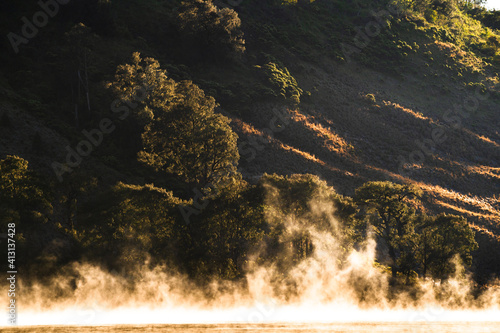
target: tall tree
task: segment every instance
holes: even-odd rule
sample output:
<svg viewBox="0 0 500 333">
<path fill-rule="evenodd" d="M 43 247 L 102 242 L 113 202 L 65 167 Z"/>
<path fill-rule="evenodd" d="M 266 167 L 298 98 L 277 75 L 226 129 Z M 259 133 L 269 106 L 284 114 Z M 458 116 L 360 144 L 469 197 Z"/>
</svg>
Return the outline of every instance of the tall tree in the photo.
<svg viewBox="0 0 500 333">
<path fill-rule="evenodd" d="M 108 82 L 107 86 L 111 91 L 116 99 L 111 103 L 111 108 L 118 118 L 121 124 L 116 131 L 120 141 L 126 147 L 131 157 L 135 158 L 137 154 L 142 148 L 142 140 L 141 136 L 144 131 L 144 127 L 158 114 L 168 111 L 175 102 L 175 81 L 168 77 L 167 72 L 161 69 L 158 61 L 148 57 L 143 59 L 139 52 L 133 53 L 131 63 L 125 64 L 118 66 L 113 82 Z"/>
<path fill-rule="evenodd" d="M 0 224 L 7 232 L 7 226 L 11 229 L 15 229 L 15 235 L 17 254 L 17 259 L 26 264 L 39 256 L 44 248 L 56 235 L 56 233 L 47 222 L 52 214 L 53 206 L 52 208 L 51 197 L 48 185 L 44 183 L 38 175 L 28 168 L 28 161 L 16 156 L 8 156 L 0 162 Z"/>
<path fill-rule="evenodd" d="M 239 155 L 237 147 L 237 136 L 231 129 L 229 125 L 230 120 L 226 117 L 214 112 L 216 105 L 214 98 L 205 95 L 201 89 L 190 81 L 183 81 L 176 84 L 175 91 L 178 100 L 176 104 L 160 113 L 147 125 L 143 137 L 144 149 L 139 155 L 141 160 L 155 167 L 156 169 L 179 175 L 183 180 L 195 186 L 204 187 L 210 183 L 216 185 L 226 178 L 235 174 Z"/>
<path fill-rule="evenodd" d="M 235 175 L 239 156 L 237 145 L 237 136 L 230 127 L 228 118 L 214 111 L 217 106 L 214 98 L 206 95 L 201 89 L 190 81 L 176 82 L 168 77 L 167 72 L 161 69 L 159 63 L 151 58 L 141 59 L 140 53 L 134 53 L 132 63 L 118 67 L 114 82 L 108 84 L 120 98 L 113 103 L 113 110 L 123 112 L 123 116 L 131 114 L 134 121 L 140 124 L 143 148 L 138 155 L 140 160 L 160 171 L 178 175 L 184 181 L 194 186 L 202 188 L 209 184 L 216 186 L 226 179 Z"/>
<path fill-rule="evenodd" d="M 478 245 L 474 239 L 474 231 L 469 227 L 466 219 L 462 217 L 453 215 L 440 214 L 438 216 L 422 218 L 418 224 L 417 229 L 420 235 L 419 240 L 419 244 L 417 257 L 422 269 L 422 274 L 424 278 L 430 273 L 435 277 L 440 278 L 445 278 L 454 272 L 455 267 L 452 260 L 457 254 L 460 258 L 462 263 L 466 265 L 471 265 L 472 261 L 472 257 L 471 252 L 477 249 Z"/>
<path fill-rule="evenodd" d="M 92 111 L 89 80 L 91 64 L 93 59 L 92 45 L 95 43 L 96 36 L 92 34 L 91 29 L 87 27 L 84 24 L 80 23 L 71 28 L 71 29 L 66 35 L 69 59 L 67 59 L 71 78 L 70 83 L 72 94 L 75 127 L 79 128 L 81 125 L 81 120 L 85 118 L 90 120 Z M 83 110 L 79 107 L 82 105 L 84 106 Z"/>
<path fill-rule="evenodd" d="M 401 185 L 386 181 L 384 182 L 370 182 L 366 183 L 356 190 L 356 199 L 357 203 L 368 208 L 371 213 L 371 221 L 375 234 L 386 244 L 392 263 L 392 276 L 396 277 L 398 271 L 406 271 L 407 274 L 413 261 L 412 256 L 414 249 L 413 237 L 415 236 L 414 225 L 415 210 L 408 204 L 412 198 L 420 196 L 421 192 L 418 188 L 410 185 Z"/>
</svg>

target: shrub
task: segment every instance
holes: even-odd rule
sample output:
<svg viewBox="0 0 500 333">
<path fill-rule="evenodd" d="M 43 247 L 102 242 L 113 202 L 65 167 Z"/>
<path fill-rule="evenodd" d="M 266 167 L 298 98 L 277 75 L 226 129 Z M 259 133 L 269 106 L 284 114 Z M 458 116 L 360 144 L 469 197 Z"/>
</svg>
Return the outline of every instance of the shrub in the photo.
<svg viewBox="0 0 500 333">
<path fill-rule="evenodd" d="M 375 104 L 376 103 L 376 99 L 374 95 L 375 94 L 367 94 L 364 96 L 364 100 L 369 103 L 371 104 Z"/>
<path fill-rule="evenodd" d="M 425 12 L 425 17 L 428 22 L 434 23 L 437 21 L 438 15 L 437 11 L 431 8 L 428 8 Z"/>
<path fill-rule="evenodd" d="M 263 66 L 255 66 L 258 68 L 262 69 L 267 79 L 270 84 L 275 95 L 280 96 L 289 101 L 296 104 L 300 103 L 300 98 L 303 92 L 303 90 L 299 87 L 297 82 L 293 76 L 290 73 L 286 67 L 281 67 L 275 63 L 270 62 Z"/>
</svg>

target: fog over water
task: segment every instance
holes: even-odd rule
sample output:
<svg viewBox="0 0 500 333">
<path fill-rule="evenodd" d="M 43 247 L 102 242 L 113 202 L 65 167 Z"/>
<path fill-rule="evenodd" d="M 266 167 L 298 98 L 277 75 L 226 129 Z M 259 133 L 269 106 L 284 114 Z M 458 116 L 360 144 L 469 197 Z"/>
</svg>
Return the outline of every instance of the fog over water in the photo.
<svg viewBox="0 0 500 333">
<path fill-rule="evenodd" d="M 492 288 L 477 292 L 465 271 L 457 264 L 456 276 L 445 281 L 419 280 L 415 286 L 397 291 L 389 286 L 390 274 L 374 264 L 376 256 L 376 241 L 370 240 L 361 248 L 347 253 L 343 244 L 343 234 L 329 202 L 319 194 L 310 205 L 310 214 L 306 217 L 288 216 L 286 222 L 287 234 L 292 235 L 298 232 L 308 232 L 314 247 L 313 255 L 283 270 L 272 264 L 262 265 L 250 264 L 244 281 L 233 282 L 215 280 L 203 286 L 196 285 L 185 276 L 164 265 L 153 267 L 147 263 L 139 264 L 120 273 L 108 271 L 90 263 L 73 263 L 47 282 L 33 282 L 19 281 L 18 312 L 18 325 L 87 325 L 91 326 L 121 324 L 216 324 L 231 323 L 254 324 L 277 323 L 365 323 L 358 327 L 321 326 L 315 330 L 334 332 L 364 331 L 359 327 L 370 327 L 369 331 L 379 332 L 373 323 L 405 322 L 412 327 L 422 327 L 419 323 L 448 322 L 437 328 L 435 332 L 455 332 L 456 322 L 475 322 L 479 332 L 498 332 L 499 330 L 482 330 L 499 325 L 481 326 L 481 322 L 500 321 L 500 291 Z M 203 328 L 194 326 L 187 329 L 175 327 L 152 328 L 153 333 L 174 331 L 193 332 L 226 330 L 227 326 Z M 280 329 L 273 326 L 266 326 L 245 331 L 316 332 L 306 327 Z M 304 219 L 321 219 L 322 223 L 305 223 Z M 388 328 L 387 332 L 394 332 L 393 324 L 379 326 Z M 271 188 L 268 201 L 277 200 Z M 2 293 L 2 304 L 7 304 L 6 293 Z M 243 329 L 239 325 L 229 330 Z M 115 328 L 101 328 L 112 332 Z M 433 332 L 433 328 L 429 328 L 424 332 Z M 53 332 L 65 332 L 63 328 Z"/>
</svg>

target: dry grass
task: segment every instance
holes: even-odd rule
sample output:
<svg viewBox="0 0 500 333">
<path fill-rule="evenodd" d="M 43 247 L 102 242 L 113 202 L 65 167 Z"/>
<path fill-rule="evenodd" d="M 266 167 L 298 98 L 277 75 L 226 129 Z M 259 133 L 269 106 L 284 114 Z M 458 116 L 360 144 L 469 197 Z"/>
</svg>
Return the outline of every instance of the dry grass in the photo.
<svg viewBox="0 0 500 333">
<path fill-rule="evenodd" d="M 387 107 L 391 107 L 397 111 L 403 112 L 414 117 L 414 118 L 427 121 L 429 123 L 434 123 L 434 122 L 431 118 L 427 117 L 422 114 L 418 112 L 416 112 L 397 103 L 393 103 L 389 101 L 383 101 L 383 104 Z"/>
<path fill-rule="evenodd" d="M 490 144 L 495 148 L 500 148 L 500 144 L 489 138 L 484 135 L 482 135 L 475 133 L 468 129 L 464 129 L 465 132 L 469 135 L 485 143 Z"/>
<path fill-rule="evenodd" d="M 459 64 L 470 69 L 472 71 L 483 71 L 485 67 L 485 63 L 479 58 L 472 53 L 466 52 L 457 46 L 453 44 L 439 41 L 435 41 L 434 44 L 440 52 L 444 57 L 455 61 Z"/>
<path fill-rule="evenodd" d="M 333 131 L 330 127 L 326 128 L 321 123 L 316 120 L 314 116 L 307 116 L 303 114 L 298 110 L 291 111 L 292 115 L 292 120 L 302 125 L 306 128 L 312 131 L 316 137 L 323 140 L 323 146 L 332 152 L 343 155 L 348 155 L 352 148 L 345 139 Z"/>
</svg>

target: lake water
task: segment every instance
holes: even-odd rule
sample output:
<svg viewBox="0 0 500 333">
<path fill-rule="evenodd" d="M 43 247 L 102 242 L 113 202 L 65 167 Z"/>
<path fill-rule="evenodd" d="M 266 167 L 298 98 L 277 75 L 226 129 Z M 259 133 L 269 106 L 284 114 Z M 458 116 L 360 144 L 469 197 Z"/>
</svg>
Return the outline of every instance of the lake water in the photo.
<svg viewBox="0 0 500 333">
<path fill-rule="evenodd" d="M 30 332 L 66 333 L 70 332 L 81 333 L 87 332 L 102 333 L 125 332 L 137 333 L 142 332 L 165 333 L 163 332 L 176 333 L 203 333 L 207 332 L 211 333 L 220 332 L 228 333 L 233 332 L 256 333 L 289 333 L 293 332 L 308 333 L 320 332 L 325 333 L 329 332 L 336 333 L 351 333 L 355 332 L 364 333 L 377 333 L 381 332 L 388 333 L 411 333 L 415 332 L 424 333 L 500 333 L 500 322 L 486 323 L 423 323 L 352 323 L 330 324 L 269 324 L 249 325 L 245 324 L 189 325 L 124 325 L 102 326 L 88 326 L 84 327 L 72 326 L 46 326 L 16 327 L 0 329 L 1 332 L 26 333 Z"/>
</svg>

